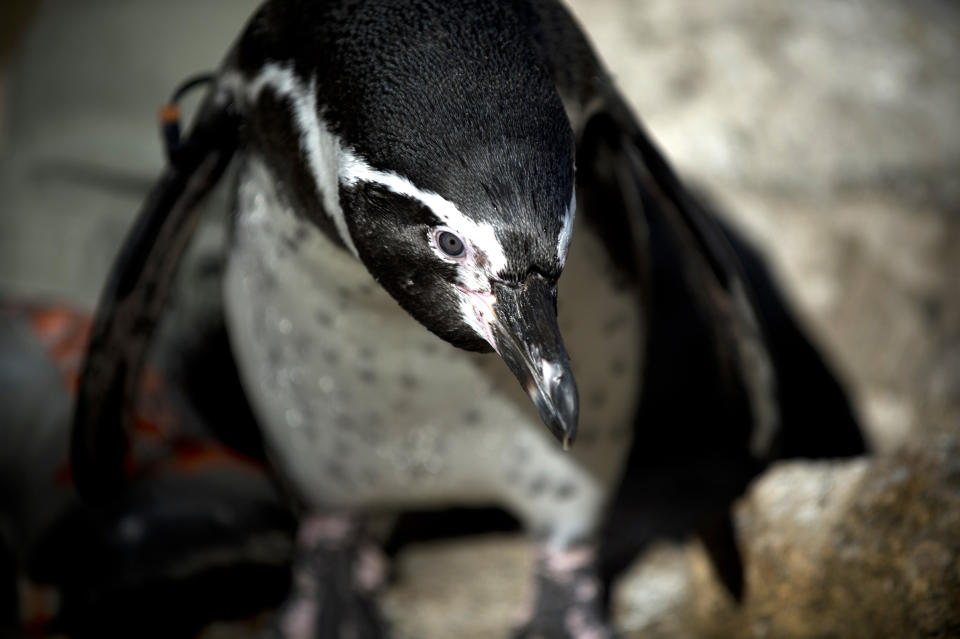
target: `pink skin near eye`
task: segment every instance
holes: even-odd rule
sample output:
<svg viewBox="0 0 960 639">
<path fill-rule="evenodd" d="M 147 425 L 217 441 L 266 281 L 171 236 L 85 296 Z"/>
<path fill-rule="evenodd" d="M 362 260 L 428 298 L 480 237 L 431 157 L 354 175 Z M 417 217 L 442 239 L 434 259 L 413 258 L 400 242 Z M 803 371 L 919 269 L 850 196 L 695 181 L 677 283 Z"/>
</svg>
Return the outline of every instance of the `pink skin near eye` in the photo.
<svg viewBox="0 0 960 639">
<path fill-rule="evenodd" d="M 431 247 L 440 258 L 447 262 L 461 264 L 468 269 L 475 268 L 473 264 L 474 250 L 470 243 L 466 241 L 450 227 L 437 227 L 429 235 L 429 242 Z M 493 306 L 496 301 L 495 296 L 490 291 L 483 292 L 471 289 L 461 284 L 456 287 L 468 297 L 475 317 L 487 342 L 499 353 L 491 327 L 495 314 Z M 442 233 L 450 233 L 457 237 L 463 244 L 463 254 L 458 256 L 451 256 L 440 248 L 439 238 Z"/>
<path fill-rule="evenodd" d="M 495 317 L 495 313 L 493 308 L 496 298 L 492 293 L 481 293 L 461 287 L 457 287 L 470 298 L 476 318 L 483 329 L 484 337 L 497 353 L 500 353 L 490 326 Z"/>
</svg>

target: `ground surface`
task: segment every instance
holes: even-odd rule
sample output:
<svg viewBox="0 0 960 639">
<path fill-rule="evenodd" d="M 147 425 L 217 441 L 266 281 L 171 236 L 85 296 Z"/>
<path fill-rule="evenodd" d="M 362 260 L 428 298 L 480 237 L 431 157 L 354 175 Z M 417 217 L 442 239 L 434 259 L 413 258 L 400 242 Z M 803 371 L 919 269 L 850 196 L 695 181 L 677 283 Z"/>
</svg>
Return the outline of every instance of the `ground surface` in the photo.
<svg viewBox="0 0 960 639">
<path fill-rule="evenodd" d="M 815 334 L 827 348 L 865 416 L 872 441 L 882 453 L 942 446 L 941 433 L 960 432 L 960 91 L 960 6 L 948 0 L 807 0 L 694 0 L 594 0 L 572 4 L 618 82 L 679 169 L 712 195 L 734 222 L 760 243 Z M 42 4 L 0 79 L 3 122 L 0 137 L 0 294 L 26 294 L 92 305 L 114 251 L 162 160 L 153 122 L 155 108 L 182 76 L 215 65 L 254 4 L 253 0 L 150 2 L 146 0 L 51 0 Z M 489 636 L 505 629 L 523 591 L 527 553 L 518 540 L 494 538 L 410 551 L 401 560 L 402 573 L 410 577 L 388 596 L 387 607 L 405 636 Z M 706 573 L 699 549 L 663 547 L 653 552 L 624 590 L 623 623 L 643 638 L 675 633 L 676 605 L 701 586 L 695 577 Z M 705 636 L 765 635 L 792 636 L 758 604 L 747 626 L 718 622 Z M 933 485 L 955 487 L 950 475 L 929 471 L 956 463 L 936 455 L 903 462 Z M 953 566 L 953 579 L 960 573 L 955 547 L 932 541 L 914 562 Z M 801 469 L 810 486 L 823 486 L 833 472 L 813 465 Z M 4 12 L 28 15 L 21 0 L 0 7 L 0 24 L 15 24 Z M 778 471 L 763 482 L 793 486 L 800 476 Z M 850 483 L 873 471 L 846 467 L 836 472 Z M 765 539 L 747 516 L 740 524 L 750 539 Z M 741 508 L 748 513 L 766 503 L 755 494 Z M 11 49 L 7 33 L 0 59 Z"/>
</svg>

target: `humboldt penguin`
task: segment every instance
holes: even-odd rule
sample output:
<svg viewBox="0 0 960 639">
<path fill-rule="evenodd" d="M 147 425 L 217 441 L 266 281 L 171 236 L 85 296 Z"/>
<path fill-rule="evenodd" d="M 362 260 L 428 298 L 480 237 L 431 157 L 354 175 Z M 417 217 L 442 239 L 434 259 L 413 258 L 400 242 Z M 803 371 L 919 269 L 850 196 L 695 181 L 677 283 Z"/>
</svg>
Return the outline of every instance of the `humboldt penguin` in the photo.
<svg viewBox="0 0 960 639">
<path fill-rule="evenodd" d="M 741 579 L 720 551 L 735 550 L 728 518 L 711 519 L 703 494 L 714 492 L 728 503 L 763 466 L 792 446 L 786 406 L 821 383 L 840 408 L 827 455 L 863 447 L 851 415 L 829 372 L 800 391 L 794 365 L 772 347 L 783 306 L 763 274 L 753 278 L 731 233 L 683 186 L 625 103 L 576 23 L 561 5 L 547 0 L 267 1 L 255 14 L 215 75 L 188 136 L 177 149 L 128 237 L 103 296 L 89 351 L 75 419 L 73 454 L 78 488 L 92 500 L 104 500 L 120 489 L 125 444 L 123 423 L 157 318 L 207 192 L 226 175 L 235 193 L 230 245 L 223 282 L 223 306 L 232 349 L 272 467 L 302 511 L 294 591 L 275 621 L 279 636 L 376 637 L 386 633 L 372 597 L 378 585 L 368 520 L 411 509 L 498 505 L 513 513 L 536 543 L 536 594 L 514 636 L 593 639 L 613 636 L 605 605 L 609 581 L 647 540 L 658 511 L 690 513 L 732 590 L 739 593 Z M 787 315 L 789 345 L 820 361 Z"/>
</svg>

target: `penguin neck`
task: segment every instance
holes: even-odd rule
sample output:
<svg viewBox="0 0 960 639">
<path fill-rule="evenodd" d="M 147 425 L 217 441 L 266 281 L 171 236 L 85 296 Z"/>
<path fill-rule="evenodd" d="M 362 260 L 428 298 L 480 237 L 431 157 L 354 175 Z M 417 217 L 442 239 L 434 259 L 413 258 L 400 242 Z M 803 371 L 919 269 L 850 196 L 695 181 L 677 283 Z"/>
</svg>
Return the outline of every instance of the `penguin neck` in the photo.
<svg viewBox="0 0 960 639">
<path fill-rule="evenodd" d="M 296 179 L 284 180 L 271 169 L 273 165 L 269 156 L 252 151 L 246 154 L 237 172 L 236 191 L 237 195 L 236 214 L 242 221 L 262 228 L 266 241 L 276 243 L 278 252 L 289 258 L 309 262 L 311 253 L 317 253 L 315 244 L 322 243 L 322 252 L 333 254 L 345 261 L 354 263 L 363 268 L 352 242 L 345 241 L 338 226 L 333 222 L 333 217 L 344 215 L 340 209 L 334 212 L 327 211 L 328 206 L 321 202 L 310 188 L 306 188 Z"/>
<path fill-rule="evenodd" d="M 363 291 L 364 306 L 370 306 L 369 311 L 394 314 L 400 310 L 398 305 L 379 285 L 359 258 L 345 247 L 334 227 L 315 224 L 311 218 L 299 212 L 295 203 L 299 199 L 282 190 L 283 183 L 276 178 L 262 157 L 251 154 L 246 157 L 237 174 L 238 178 L 234 249 L 245 253 L 267 280 L 275 280 L 275 285 L 295 292 L 301 298 L 341 296 L 346 289 Z"/>
</svg>

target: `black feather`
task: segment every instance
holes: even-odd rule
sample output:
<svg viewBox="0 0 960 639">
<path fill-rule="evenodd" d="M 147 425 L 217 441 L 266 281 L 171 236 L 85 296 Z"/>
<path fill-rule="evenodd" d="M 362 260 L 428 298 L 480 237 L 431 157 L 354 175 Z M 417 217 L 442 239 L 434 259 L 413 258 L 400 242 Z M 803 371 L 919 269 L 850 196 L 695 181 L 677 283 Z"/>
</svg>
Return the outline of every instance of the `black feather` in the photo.
<svg viewBox="0 0 960 639">
<path fill-rule="evenodd" d="M 230 104 L 215 104 L 215 96 L 209 96 L 188 139 L 178 151 L 177 164 L 169 166 L 148 197 L 124 243 L 100 299 L 81 376 L 73 422 L 71 449 L 71 462 L 77 489 L 90 501 L 102 501 L 116 495 L 123 484 L 123 465 L 127 444 L 125 430 L 129 416 L 129 408 L 138 388 L 143 361 L 180 258 L 190 239 L 198 217 L 198 204 L 217 182 L 228 164 L 236 146 L 238 123 Z"/>
</svg>

